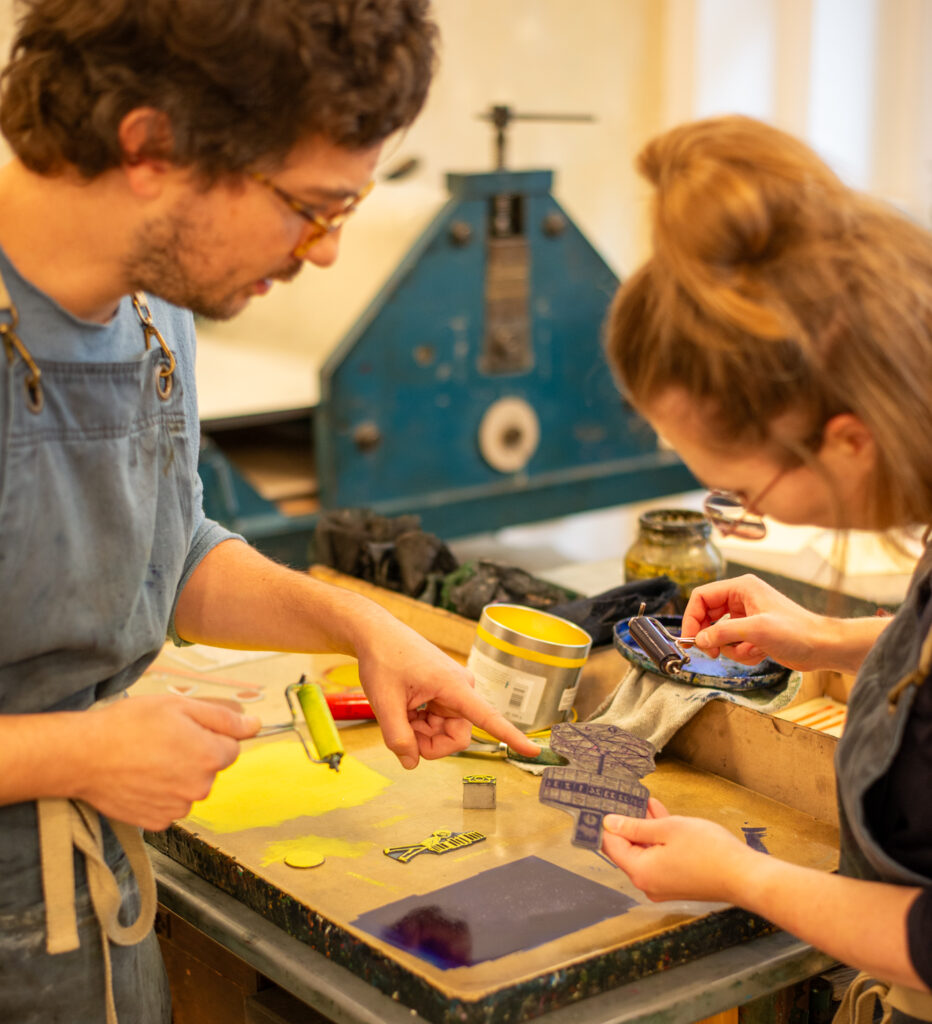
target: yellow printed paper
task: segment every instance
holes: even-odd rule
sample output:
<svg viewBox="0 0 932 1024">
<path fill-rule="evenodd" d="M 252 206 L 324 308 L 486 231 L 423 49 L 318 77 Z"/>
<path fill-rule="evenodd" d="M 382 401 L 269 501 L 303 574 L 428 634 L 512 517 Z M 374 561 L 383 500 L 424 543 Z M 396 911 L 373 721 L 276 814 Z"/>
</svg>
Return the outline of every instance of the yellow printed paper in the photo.
<svg viewBox="0 0 932 1024">
<path fill-rule="evenodd" d="M 301 816 L 318 816 L 337 809 L 362 805 L 378 796 L 392 781 L 349 756 L 343 758 L 338 772 L 309 761 L 297 738 L 282 737 L 276 741 L 255 745 L 244 750 L 234 764 L 218 774 L 209 797 L 193 805 L 189 820 L 216 833 L 228 833 L 252 828 L 276 826 Z"/>
</svg>

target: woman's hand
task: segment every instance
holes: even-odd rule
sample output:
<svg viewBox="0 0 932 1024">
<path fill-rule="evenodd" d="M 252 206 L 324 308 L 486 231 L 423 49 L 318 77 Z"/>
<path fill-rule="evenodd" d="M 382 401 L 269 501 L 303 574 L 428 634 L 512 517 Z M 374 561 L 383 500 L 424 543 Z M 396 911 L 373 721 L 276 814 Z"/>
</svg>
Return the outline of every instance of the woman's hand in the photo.
<svg viewBox="0 0 932 1024">
<path fill-rule="evenodd" d="M 704 819 L 672 816 L 658 800 L 651 798 L 648 804 L 648 817 L 644 819 L 608 814 L 603 820 L 602 851 L 630 877 L 631 881 L 653 901 L 684 899 L 733 902 L 734 897 L 732 882 L 739 872 L 753 869 L 753 858 L 765 855 L 756 853 L 720 826 Z"/>
<path fill-rule="evenodd" d="M 703 819 L 669 815 L 661 803 L 651 797 L 646 820 L 611 814 L 604 817 L 602 851 L 628 875 L 633 883 L 652 901 L 691 899 L 735 904 L 759 915 L 841 961 L 881 978 L 925 992 L 929 989 L 913 967 L 908 947 L 907 915 L 922 890 L 914 887 L 860 880 L 793 864 L 754 850 L 719 825 Z"/>
<path fill-rule="evenodd" d="M 845 620 L 831 619 L 806 610 L 757 577 L 749 574 L 700 586 L 692 592 L 682 619 L 682 635 L 696 637 L 697 646 L 707 655 L 716 657 L 722 654 L 739 663 L 753 665 L 768 657 L 789 668 L 803 671 L 823 668 L 856 669 L 885 623 L 881 620 Z M 850 623 L 868 623 L 867 627 L 856 632 L 850 628 Z"/>
</svg>

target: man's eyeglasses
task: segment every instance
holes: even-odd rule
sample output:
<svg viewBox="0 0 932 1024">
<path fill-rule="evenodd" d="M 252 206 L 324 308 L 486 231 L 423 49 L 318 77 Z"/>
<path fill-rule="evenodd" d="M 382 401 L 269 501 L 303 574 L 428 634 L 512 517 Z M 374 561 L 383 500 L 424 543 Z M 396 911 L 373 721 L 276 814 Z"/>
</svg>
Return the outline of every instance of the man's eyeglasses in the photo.
<svg viewBox="0 0 932 1024">
<path fill-rule="evenodd" d="M 760 515 L 753 511 L 783 476 L 789 467 L 784 467 L 777 474 L 752 500 L 745 499 L 737 492 L 717 490 L 711 491 L 706 497 L 703 503 L 703 512 L 708 521 L 724 536 L 753 540 L 760 540 L 766 535 L 767 529 L 766 524 Z"/>
<path fill-rule="evenodd" d="M 350 197 L 342 208 L 334 215 L 326 217 L 318 213 L 310 206 L 280 187 L 260 172 L 251 172 L 251 178 L 271 190 L 310 225 L 310 229 L 305 237 L 293 253 L 295 259 L 304 259 L 309 249 L 322 238 L 342 227 L 349 216 L 355 211 L 359 204 L 371 191 L 375 184 L 372 180 L 355 195 Z"/>
</svg>

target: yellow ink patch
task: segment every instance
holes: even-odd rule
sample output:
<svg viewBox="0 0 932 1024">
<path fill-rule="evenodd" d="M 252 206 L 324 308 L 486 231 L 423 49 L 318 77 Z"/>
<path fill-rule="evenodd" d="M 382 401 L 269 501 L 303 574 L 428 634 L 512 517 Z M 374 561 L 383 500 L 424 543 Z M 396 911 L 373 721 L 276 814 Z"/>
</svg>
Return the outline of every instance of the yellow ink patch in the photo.
<svg viewBox="0 0 932 1024">
<path fill-rule="evenodd" d="M 291 866 L 314 866 L 296 862 L 318 858 L 317 863 L 322 862 L 325 857 L 355 858 L 364 855 L 373 844 L 365 842 L 351 842 L 338 839 L 313 835 L 307 835 L 299 838 L 274 841 L 266 846 L 261 862 L 263 867 L 280 860 Z"/>
<path fill-rule="evenodd" d="M 361 688 L 361 683 L 358 668 L 358 663 L 354 662 L 333 666 L 324 671 L 323 676 L 327 684 L 332 687 L 348 689 Z"/>
<path fill-rule="evenodd" d="M 275 826 L 302 816 L 318 816 L 337 809 L 361 805 L 372 800 L 391 784 L 391 780 L 370 769 L 352 757 L 344 757 L 338 772 L 310 762 L 297 739 L 283 738 L 244 750 L 233 765 L 218 774 L 209 797 L 193 805 L 188 819 L 216 833 L 227 833 L 253 828 Z"/>
</svg>

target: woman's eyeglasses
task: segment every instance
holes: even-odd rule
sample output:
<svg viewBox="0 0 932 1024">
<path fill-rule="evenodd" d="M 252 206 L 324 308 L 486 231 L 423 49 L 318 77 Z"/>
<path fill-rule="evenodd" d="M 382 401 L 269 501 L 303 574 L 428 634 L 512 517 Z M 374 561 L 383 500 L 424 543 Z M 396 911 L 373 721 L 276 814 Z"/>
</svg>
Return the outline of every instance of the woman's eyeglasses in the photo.
<svg viewBox="0 0 932 1024">
<path fill-rule="evenodd" d="M 753 540 L 758 540 L 766 536 L 767 529 L 766 524 L 760 515 L 754 510 L 787 471 L 788 467 L 784 467 L 777 474 L 752 500 L 745 499 L 737 492 L 718 490 L 711 491 L 706 497 L 703 503 L 703 512 L 708 521 L 724 536 Z"/>
</svg>

